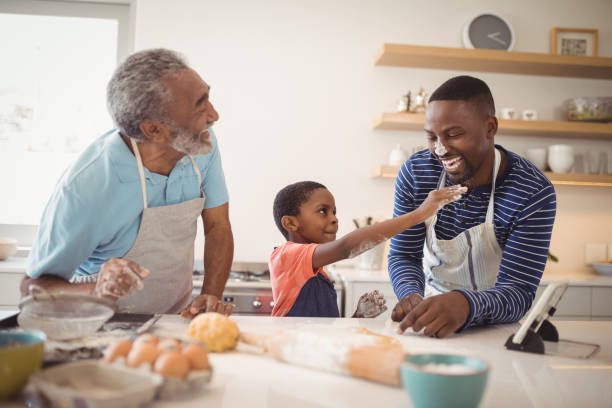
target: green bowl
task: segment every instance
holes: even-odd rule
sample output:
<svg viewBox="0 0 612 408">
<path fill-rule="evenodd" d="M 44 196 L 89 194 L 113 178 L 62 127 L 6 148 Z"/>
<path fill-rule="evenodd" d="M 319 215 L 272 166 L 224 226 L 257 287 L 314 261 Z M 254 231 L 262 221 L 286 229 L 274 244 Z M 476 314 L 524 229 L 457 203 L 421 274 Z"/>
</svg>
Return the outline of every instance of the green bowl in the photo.
<svg viewBox="0 0 612 408">
<path fill-rule="evenodd" d="M 5 330 L 0 332 L 0 400 L 8 398 L 19 392 L 26 383 L 30 375 L 41 367 L 43 359 L 44 343 L 46 336 L 43 331 L 29 330 Z"/>
<path fill-rule="evenodd" d="M 486 386 L 489 368 L 485 362 L 479 359 L 465 356 L 442 354 L 418 354 L 407 356 L 404 363 L 400 364 L 400 372 L 402 383 L 416 408 L 443 407 L 477 407 L 482 397 Z"/>
</svg>

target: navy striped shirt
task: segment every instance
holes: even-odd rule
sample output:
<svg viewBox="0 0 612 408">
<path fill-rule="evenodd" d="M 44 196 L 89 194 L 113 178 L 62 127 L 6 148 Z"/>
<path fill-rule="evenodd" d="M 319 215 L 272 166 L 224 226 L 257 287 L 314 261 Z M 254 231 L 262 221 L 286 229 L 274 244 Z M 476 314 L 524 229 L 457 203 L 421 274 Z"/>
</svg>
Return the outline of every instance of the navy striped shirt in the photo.
<svg viewBox="0 0 612 408">
<path fill-rule="evenodd" d="M 489 324 L 516 322 L 528 311 L 535 296 L 546 262 L 556 211 L 556 196 L 552 184 L 535 166 L 525 159 L 496 145 L 501 150 L 507 153 L 507 162 L 501 178 L 497 179 L 494 194 L 494 226 L 496 238 L 503 253 L 495 287 L 485 290 L 460 289 L 470 303 L 470 314 L 464 327 Z M 413 293 L 424 295 L 425 280 L 422 264 L 425 235 L 425 224 L 421 223 L 393 237 L 390 242 L 389 265 L 390 278 L 397 297 L 401 299 Z M 443 168 L 427 149 L 416 153 L 402 166 L 396 180 L 395 192 L 394 217 L 415 210 L 424 200 L 430 191 L 436 188 Z M 449 240 L 471 227 L 484 223 L 491 191 L 491 185 L 476 188 L 457 201 L 447 205 L 439 211 L 435 229 L 438 239 Z M 446 186 L 455 184 L 446 177 Z"/>
</svg>

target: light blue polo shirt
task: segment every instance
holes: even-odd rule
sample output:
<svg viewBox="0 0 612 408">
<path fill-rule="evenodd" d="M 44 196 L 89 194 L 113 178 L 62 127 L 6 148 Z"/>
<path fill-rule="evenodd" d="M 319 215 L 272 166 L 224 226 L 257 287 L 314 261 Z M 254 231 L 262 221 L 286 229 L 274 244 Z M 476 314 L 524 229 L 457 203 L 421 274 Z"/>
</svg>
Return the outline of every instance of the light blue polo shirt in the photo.
<svg viewBox="0 0 612 408">
<path fill-rule="evenodd" d="M 97 274 L 103 263 L 114 257 L 121 258 L 129 251 L 136 239 L 140 224 L 143 208 L 142 191 L 136 159 L 124 142 L 117 131 L 113 130 L 103 135 L 93 142 L 62 175 L 44 210 L 36 238 L 29 257 L 27 275 L 34 278 L 44 275 L 55 275 L 68 280 L 74 275 L 81 276 Z M 146 183 L 148 206 L 153 207 L 172 205 L 200 197 L 200 188 L 197 175 L 189 158 L 185 156 L 177 163 L 168 176 L 150 172 L 144 167 Z M 193 156 L 202 176 L 202 187 L 206 197 L 204 209 L 213 208 L 228 202 L 228 196 L 216 136 L 211 129 L 211 137 L 214 147 L 212 152 L 205 156 Z"/>
</svg>

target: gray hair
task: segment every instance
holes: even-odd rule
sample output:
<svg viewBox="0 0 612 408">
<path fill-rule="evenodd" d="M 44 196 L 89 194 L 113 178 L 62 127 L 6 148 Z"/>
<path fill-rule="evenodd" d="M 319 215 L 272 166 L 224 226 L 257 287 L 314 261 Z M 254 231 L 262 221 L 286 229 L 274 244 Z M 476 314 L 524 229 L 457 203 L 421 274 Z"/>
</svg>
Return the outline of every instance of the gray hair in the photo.
<svg viewBox="0 0 612 408">
<path fill-rule="evenodd" d="M 144 140 L 145 138 L 139 127 L 140 123 L 146 119 L 157 120 L 164 123 L 168 122 L 165 107 L 170 100 L 171 94 L 161 81 L 166 76 L 176 75 L 189 68 L 184 58 L 176 52 L 166 49 L 159 48 L 141 51 L 131 55 L 121 64 L 116 69 L 107 87 L 107 107 L 115 125 L 121 133 L 135 139 Z"/>
</svg>

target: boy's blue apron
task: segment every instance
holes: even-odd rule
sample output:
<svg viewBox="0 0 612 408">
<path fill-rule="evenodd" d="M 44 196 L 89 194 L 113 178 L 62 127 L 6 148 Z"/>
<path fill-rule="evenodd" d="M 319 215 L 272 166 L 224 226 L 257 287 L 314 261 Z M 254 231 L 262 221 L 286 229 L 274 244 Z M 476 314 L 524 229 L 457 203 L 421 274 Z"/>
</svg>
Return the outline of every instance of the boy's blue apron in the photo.
<svg viewBox="0 0 612 408">
<path fill-rule="evenodd" d="M 290 317 L 340 317 L 337 302 L 337 295 L 332 282 L 321 273 L 319 273 L 308 280 L 303 286 L 291 309 L 285 316 Z"/>
</svg>

